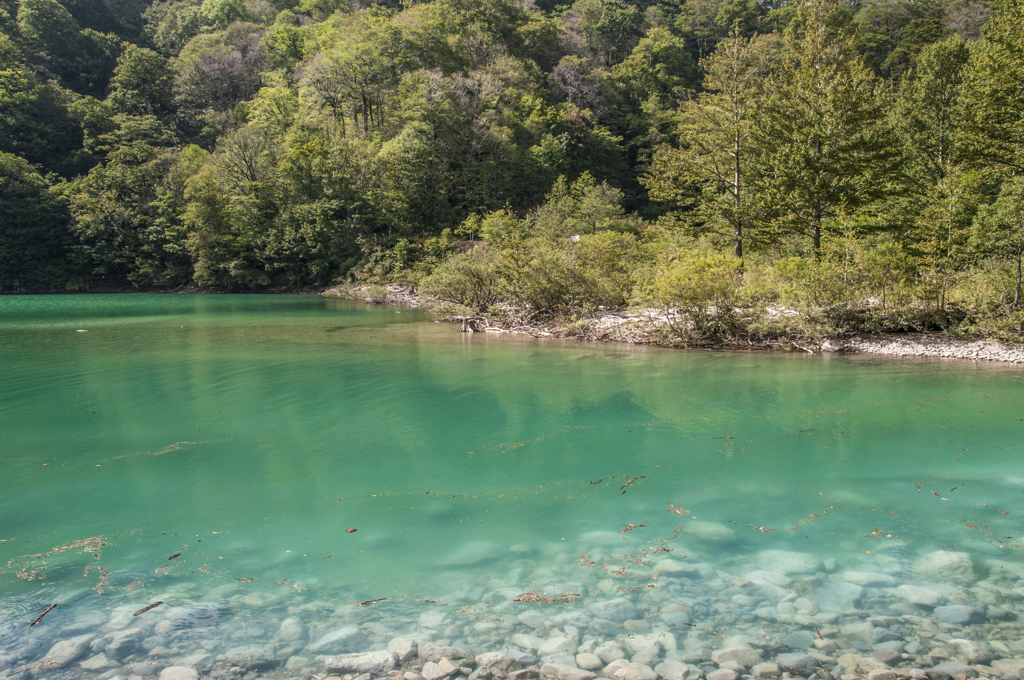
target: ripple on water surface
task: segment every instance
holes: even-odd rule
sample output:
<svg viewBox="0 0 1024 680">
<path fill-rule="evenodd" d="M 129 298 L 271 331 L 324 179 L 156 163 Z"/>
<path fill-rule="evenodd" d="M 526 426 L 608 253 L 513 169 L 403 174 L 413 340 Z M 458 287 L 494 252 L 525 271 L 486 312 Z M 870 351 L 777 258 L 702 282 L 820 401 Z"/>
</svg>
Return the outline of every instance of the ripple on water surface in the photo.
<svg viewBox="0 0 1024 680">
<path fill-rule="evenodd" d="M 307 296 L 132 296 L 0 297 L 0 672 L 18 677 L 119 678 L 399 676 L 414 680 L 465 675 L 528 678 L 533 669 L 559 680 L 587 680 L 594 673 L 621 680 L 735 680 L 736 676 L 872 677 L 1019 676 L 1024 665 L 1021 627 L 1024 587 L 1019 521 L 1024 474 L 1018 462 L 1023 392 L 1016 369 L 848 357 L 712 354 L 465 334 L 416 310 L 374 307 Z"/>
</svg>

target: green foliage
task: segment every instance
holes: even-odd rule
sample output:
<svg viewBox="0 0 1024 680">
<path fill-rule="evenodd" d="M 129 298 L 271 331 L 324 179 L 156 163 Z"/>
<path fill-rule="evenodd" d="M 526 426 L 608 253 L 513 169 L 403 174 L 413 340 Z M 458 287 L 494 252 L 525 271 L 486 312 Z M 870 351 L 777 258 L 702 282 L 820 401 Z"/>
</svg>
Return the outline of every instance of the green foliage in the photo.
<svg viewBox="0 0 1024 680">
<path fill-rule="evenodd" d="M 502 280 L 495 264 L 496 255 L 490 255 L 486 246 L 479 246 L 464 253 L 456 254 L 436 268 L 430 275 L 421 282 L 421 290 L 443 302 L 461 306 L 473 313 L 483 312 L 500 301 L 503 295 Z"/>
<path fill-rule="evenodd" d="M 744 37 L 750 37 L 759 30 L 764 17 L 760 4 L 752 0 L 685 0 L 675 21 L 677 29 L 683 37 L 685 45 L 691 50 L 695 59 L 700 60 L 707 58 L 715 51 L 719 42 L 727 38 L 736 30 Z"/>
<path fill-rule="evenodd" d="M 752 195 L 754 151 L 752 137 L 754 121 L 758 119 L 761 89 L 759 82 L 767 73 L 756 55 L 754 42 L 742 37 L 737 30 L 732 38 L 719 44 L 719 50 L 702 62 L 705 93 L 698 98 L 687 102 L 682 109 L 683 123 L 679 128 L 680 148 L 665 146 L 655 154 L 652 172 L 643 179 L 653 198 L 673 203 L 680 208 L 687 209 L 696 201 L 696 208 L 687 211 L 684 221 L 692 235 L 712 234 L 733 241 L 735 257 L 743 259 L 743 243 L 757 233 Z"/>
<path fill-rule="evenodd" d="M 970 70 L 966 78 L 965 105 L 970 152 L 982 162 L 1024 171 L 1024 60 L 1021 56 L 1024 52 L 1024 0 L 1003 0 L 985 28 L 984 36 L 975 49 Z"/>
<path fill-rule="evenodd" d="M 1011 298 L 1013 309 L 1021 307 L 1022 268 L 1024 268 L 1024 178 L 1016 174 L 1006 179 L 1002 186 L 997 200 L 990 205 L 982 207 L 973 225 L 972 239 L 976 249 L 984 254 L 1010 264 L 1015 272 L 1011 295 L 1009 290 L 1005 289 L 999 293 L 999 300 L 1008 302 Z"/>
<path fill-rule="evenodd" d="M 104 282 L 128 281 L 140 286 L 181 284 L 189 280 L 190 268 L 183 243 L 186 236 L 173 214 L 168 214 L 166 194 L 179 189 L 168 181 L 168 174 L 174 166 L 179 152 L 159 148 L 142 141 L 134 141 L 111 152 L 103 164 L 69 186 L 70 208 L 80 245 L 75 247 L 79 261 L 92 267 L 89 274 Z"/>
<path fill-rule="evenodd" d="M 694 244 L 673 248 L 662 254 L 650 277 L 639 287 L 635 299 L 636 304 L 660 309 L 666 320 L 674 341 L 686 345 L 729 336 L 736 330 L 736 307 L 739 303 L 741 261 L 737 258 Z"/>
<path fill-rule="evenodd" d="M 78 169 L 72 156 L 75 149 L 81 145 L 82 134 L 74 119 L 69 115 L 68 106 L 72 100 L 71 93 L 51 83 L 40 83 L 25 70 L 17 69 L 0 70 L 0 151 L 15 154 L 32 163 L 62 174 L 72 174 Z"/>
<path fill-rule="evenodd" d="M 962 162 L 966 150 L 960 142 L 960 131 L 963 126 L 963 112 L 961 108 L 961 94 L 970 50 L 959 38 L 953 37 L 930 45 L 923 50 L 914 69 L 906 78 L 893 113 L 894 121 L 909 152 L 911 177 L 925 186 L 933 185 L 949 174 L 953 168 Z"/>
<path fill-rule="evenodd" d="M 74 278 L 74 270 L 64 261 L 70 244 L 69 234 L 66 228 L 68 217 L 66 205 L 58 191 L 25 160 L 12 154 L 0 152 L 0 291 L 60 288 Z"/>
<path fill-rule="evenodd" d="M 166 59 L 151 50 L 132 45 L 127 47 L 118 60 L 110 86 L 109 102 L 117 112 L 133 115 L 154 115 L 161 119 L 173 113 L 172 89 L 173 83 L 173 74 Z"/>
<path fill-rule="evenodd" d="M 279 13 L 264 40 L 269 53 L 268 58 L 271 65 L 278 68 L 292 69 L 304 57 L 305 43 L 305 33 L 301 30 L 298 16 L 291 10 L 286 9 Z"/>
<path fill-rule="evenodd" d="M 65 86 L 84 94 L 102 94 L 122 47 L 120 39 L 113 35 L 101 33 L 89 28 L 83 30 L 71 14 L 55 0 L 22 0 L 17 15 L 20 37 L 25 47 L 29 61 L 44 73 L 60 79 Z"/>
<path fill-rule="evenodd" d="M 597 184 L 592 176 L 586 172 L 569 186 L 564 177 L 559 177 L 548 196 L 545 204 L 531 214 L 528 222 L 530 231 L 534 234 L 551 240 L 572 238 L 605 231 L 617 231 L 621 232 L 638 231 L 640 226 L 635 219 L 626 216 L 621 206 L 622 192 L 604 182 Z"/>
<path fill-rule="evenodd" d="M 57 74 L 70 72 L 74 68 L 75 58 L 75 45 L 80 26 L 66 9 L 55 0 L 21 0 L 18 12 L 18 28 L 23 39 L 37 61 Z"/>
<path fill-rule="evenodd" d="M 746 0 L 546 0 L 538 7 L 509 0 L 343 3 L 332 0 L 157 0 L 0 0 L 0 145 L 5 191 L 0 286 L 47 287 L 212 285 L 229 289 L 330 284 L 344 277 L 364 281 L 422 283 L 462 311 L 500 308 L 576 320 L 598 308 L 638 301 L 678 310 L 675 342 L 748 333 L 813 335 L 855 328 L 1011 328 L 1018 313 L 1018 180 L 1021 167 L 1022 0 L 1002 1 L 979 40 L 989 0 L 845 4 L 824 0 L 773 7 Z M 466 252 L 452 234 L 486 243 Z"/>
<path fill-rule="evenodd" d="M 844 210 L 856 209 L 885 195 L 898 160 L 895 140 L 885 123 L 886 93 L 854 49 L 853 36 L 844 26 L 843 9 L 833 0 L 814 0 L 800 6 L 797 16 L 805 36 L 798 40 L 795 26 L 787 34 L 788 52 L 765 101 L 756 129 L 756 143 L 765 172 L 758 188 L 763 211 L 773 215 L 779 229 L 809 237 L 817 254 L 830 220 Z"/>
</svg>

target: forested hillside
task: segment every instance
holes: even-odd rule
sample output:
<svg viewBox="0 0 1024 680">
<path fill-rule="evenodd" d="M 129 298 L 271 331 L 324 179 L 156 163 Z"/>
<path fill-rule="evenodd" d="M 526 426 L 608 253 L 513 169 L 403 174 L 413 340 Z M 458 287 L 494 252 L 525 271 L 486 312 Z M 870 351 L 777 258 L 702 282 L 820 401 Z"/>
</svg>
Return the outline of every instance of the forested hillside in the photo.
<svg viewBox="0 0 1024 680">
<path fill-rule="evenodd" d="M 882 330 L 932 327 L 1016 337 L 1022 332 L 1021 268 L 1024 235 L 1024 0 L 810 1 L 760 4 L 754 0 L 537 0 L 437 0 L 433 2 L 330 0 L 0 0 L 0 291 L 166 288 L 194 284 L 237 290 L 331 284 L 342 280 L 416 283 L 463 310 L 478 311 L 504 302 L 521 313 L 584 316 L 599 306 L 637 304 L 686 310 L 691 320 L 680 337 L 730 333 L 745 309 L 758 309 L 782 333 L 790 309 L 812 324 L 799 332 L 828 332 L 855 326 Z"/>
</svg>

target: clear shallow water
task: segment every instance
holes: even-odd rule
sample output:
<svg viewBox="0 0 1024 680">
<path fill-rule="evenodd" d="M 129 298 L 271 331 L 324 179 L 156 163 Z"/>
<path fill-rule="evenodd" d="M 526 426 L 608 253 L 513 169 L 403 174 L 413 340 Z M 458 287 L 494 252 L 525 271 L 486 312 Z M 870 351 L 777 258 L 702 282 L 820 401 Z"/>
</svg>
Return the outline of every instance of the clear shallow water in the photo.
<svg viewBox="0 0 1024 680">
<path fill-rule="evenodd" d="M 282 659 L 318 651 L 279 638 L 282 619 L 298 618 L 312 641 L 343 624 L 384 628 L 333 652 L 374 648 L 399 635 L 416 635 L 480 651 L 508 647 L 511 630 L 478 624 L 510 621 L 529 608 L 569 618 L 598 602 L 624 596 L 652 619 L 687 580 L 658 566 L 666 558 L 702 568 L 707 613 L 692 616 L 708 630 L 743 631 L 760 622 L 795 625 L 757 612 L 783 595 L 715 606 L 714 585 L 766 567 L 765 550 L 794 551 L 824 561 L 805 576 L 807 593 L 848 570 L 883 571 L 915 585 L 914 561 L 938 549 L 970 553 L 980 580 L 1002 561 L 1024 566 L 1020 526 L 1024 481 L 1019 448 L 1024 430 L 1024 388 L 1018 368 L 940 361 L 671 351 L 461 333 L 421 312 L 306 296 L 116 295 L 0 298 L 0 645 L 0 667 L 19 668 L 44 657 L 51 644 L 74 634 L 110 635 L 110 620 L 160 600 L 165 605 L 130 622 L 190 621 L 145 632 L 160 658 L 179 659 L 204 641 L 212 657 L 244 642 L 267 644 Z M 856 602 L 862 612 L 894 604 L 892 592 L 868 589 Z M 59 605 L 35 628 L 27 625 L 53 602 Z M 142 644 L 117 663 L 148 657 Z M 948 602 L 976 602 L 950 590 Z M 99 642 L 74 663 L 105 648 Z M 843 623 L 824 615 L 820 626 Z"/>
</svg>

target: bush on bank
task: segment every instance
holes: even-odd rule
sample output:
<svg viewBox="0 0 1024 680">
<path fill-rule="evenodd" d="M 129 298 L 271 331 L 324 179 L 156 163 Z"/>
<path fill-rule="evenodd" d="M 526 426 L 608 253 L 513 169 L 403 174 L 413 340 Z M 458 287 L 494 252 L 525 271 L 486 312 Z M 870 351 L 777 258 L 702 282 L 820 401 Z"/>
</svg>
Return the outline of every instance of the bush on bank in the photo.
<svg viewBox="0 0 1024 680">
<path fill-rule="evenodd" d="M 478 218 L 475 226 L 484 239 L 445 258 L 425 276 L 403 278 L 400 272 L 390 280 L 412 282 L 439 302 L 441 311 L 457 315 L 482 315 L 505 324 L 549 324 L 584 328 L 611 309 L 645 314 L 656 328 L 654 340 L 667 345 L 686 345 L 811 340 L 860 333 L 940 331 L 956 337 L 986 336 L 1015 342 L 1024 338 L 1024 312 L 1014 304 L 1016 276 L 1012 263 L 979 257 L 970 270 L 950 273 L 939 283 L 933 266 L 888 234 L 832 242 L 817 254 L 802 252 L 792 241 L 780 240 L 741 259 L 723 252 L 712 239 L 689 237 L 669 228 L 628 222 L 623 218 L 590 225 L 590 233 L 573 233 L 564 214 L 558 228 L 552 228 L 552 210 L 548 207 L 522 218 L 503 210 Z"/>
</svg>

